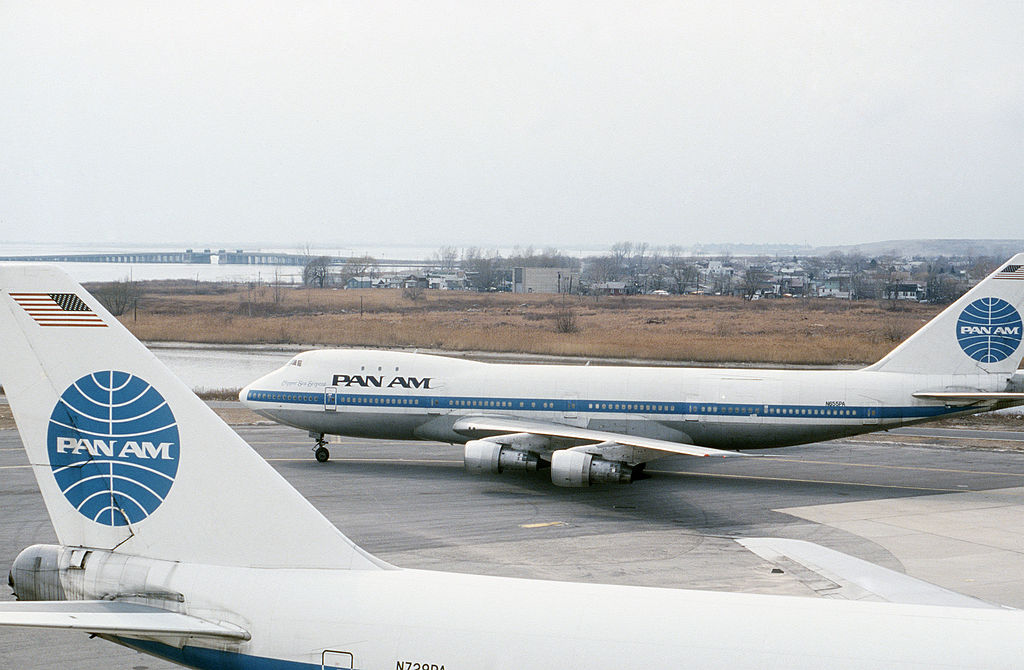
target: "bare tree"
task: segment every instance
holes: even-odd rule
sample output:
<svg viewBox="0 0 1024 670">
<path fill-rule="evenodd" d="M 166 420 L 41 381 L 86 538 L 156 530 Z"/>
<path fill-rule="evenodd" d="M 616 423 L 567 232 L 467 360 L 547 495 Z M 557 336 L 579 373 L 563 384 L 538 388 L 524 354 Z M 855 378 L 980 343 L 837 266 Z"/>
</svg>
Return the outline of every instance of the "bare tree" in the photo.
<svg viewBox="0 0 1024 670">
<path fill-rule="evenodd" d="M 611 250 L 613 258 L 620 266 L 625 264 L 630 258 L 632 254 L 633 247 L 632 243 L 625 241 L 623 242 L 618 242 L 612 245 Z"/>
<path fill-rule="evenodd" d="M 941 304 L 951 303 L 962 295 L 966 289 L 954 275 L 946 273 L 933 273 L 928 276 L 926 287 L 926 295 L 929 302 Z"/>
<path fill-rule="evenodd" d="M 489 255 L 477 247 L 466 248 L 463 255 L 462 265 L 471 283 L 477 290 L 486 291 L 498 288 L 504 275 L 501 256 L 496 251 Z"/>
<path fill-rule="evenodd" d="M 438 264 L 441 271 L 450 271 L 454 269 L 456 261 L 459 256 L 459 252 L 458 247 L 447 245 L 439 248 L 434 254 L 434 259 Z"/>
<path fill-rule="evenodd" d="M 329 273 L 330 258 L 326 256 L 319 256 L 309 259 L 303 269 L 303 284 L 307 286 L 316 286 L 322 289 L 328 281 Z"/>
<path fill-rule="evenodd" d="M 639 242 L 633 245 L 633 261 L 637 273 L 641 273 L 647 270 L 649 244 L 646 242 Z"/>
<path fill-rule="evenodd" d="M 586 267 L 586 273 L 589 280 L 593 282 L 603 282 L 617 280 L 623 276 L 623 268 L 621 263 L 612 255 L 589 258 Z"/>
<path fill-rule="evenodd" d="M 765 284 L 769 277 L 769 273 L 762 268 L 751 266 L 746 269 L 744 276 L 743 284 L 744 296 L 748 299 L 752 298 Z"/>
<path fill-rule="evenodd" d="M 377 261 L 371 256 L 352 257 L 346 260 L 341 269 L 339 274 L 342 282 L 346 282 L 351 278 L 371 275 L 376 273 L 377 265 Z"/>
<path fill-rule="evenodd" d="M 135 302 L 139 298 L 138 284 L 127 279 L 110 282 L 94 292 L 94 294 L 104 307 L 114 316 L 122 316 Z"/>
<path fill-rule="evenodd" d="M 672 284 L 673 292 L 680 294 L 684 293 L 688 287 L 696 283 L 699 273 L 698 268 L 696 264 L 680 257 L 668 258 L 665 264 L 668 271 L 668 277 Z"/>
</svg>

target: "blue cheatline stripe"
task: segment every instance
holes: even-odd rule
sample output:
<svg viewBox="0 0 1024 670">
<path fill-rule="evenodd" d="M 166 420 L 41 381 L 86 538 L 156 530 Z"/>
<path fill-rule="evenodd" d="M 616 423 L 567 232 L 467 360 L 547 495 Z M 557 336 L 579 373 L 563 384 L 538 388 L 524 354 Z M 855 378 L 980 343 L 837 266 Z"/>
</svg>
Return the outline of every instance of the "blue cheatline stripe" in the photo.
<svg viewBox="0 0 1024 670">
<path fill-rule="evenodd" d="M 116 637 L 117 641 L 131 648 L 189 667 L 213 670 L 321 670 L 321 663 L 305 663 L 244 654 L 200 647 L 188 646 L 180 648 L 151 641 Z"/>
<path fill-rule="evenodd" d="M 786 405 L 740 403 L 701 403 L 658 401 L 627 401 L 608 399 L 576 399 L 463 396 L 445 396 L 362 394 L 346 394 L 338 393 L 335 400 L 338 407 L 384 407 L 407 408 L 419 407 L 491 411 L 615 413 L 675 416 L 686 415 L 725 417 L 757 416 L 778 419 L 817 418 L 834 419 L 927 418 L 963 411 L 963 408 L 948 408 L 944 406 L 913 406 L 891 407 L 863 406 Z M 293 405 L 300 407 L 323 407 L 326 401 L 326 393 L 261 390 L 250 390 L 245 398 L 249 401 Z"/>
</svg>

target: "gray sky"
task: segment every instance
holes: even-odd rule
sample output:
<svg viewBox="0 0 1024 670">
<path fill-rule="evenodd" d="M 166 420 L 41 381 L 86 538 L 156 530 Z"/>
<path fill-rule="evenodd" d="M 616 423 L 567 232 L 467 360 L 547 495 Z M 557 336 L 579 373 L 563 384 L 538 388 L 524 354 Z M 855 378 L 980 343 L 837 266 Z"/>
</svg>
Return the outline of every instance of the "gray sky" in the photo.
<svg viewBox="0 0 1024 670">
<path fill-rule="evenodd" d="M 911 237 L 1024 237 L 1024 2 L 1012 2 L 499 2 L 47 2 L 3 0 L 0 11 L 0 241 L 274 244 L 328 246 L 363 243 L 592 246 L 627 240 L 662 244 L 708 242 L 852 243 Z"/>
</svg>

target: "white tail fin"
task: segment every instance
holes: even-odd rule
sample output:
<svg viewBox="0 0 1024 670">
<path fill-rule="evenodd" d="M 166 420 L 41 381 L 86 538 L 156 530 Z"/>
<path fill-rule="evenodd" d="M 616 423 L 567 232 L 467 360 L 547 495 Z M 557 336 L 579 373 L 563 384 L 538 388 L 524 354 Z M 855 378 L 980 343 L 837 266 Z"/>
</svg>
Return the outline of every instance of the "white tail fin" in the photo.
<svg viewBox="0 0 1024 670">
<path fill-rule="evenodd" d="M 891 372 L 910 372 L 940 374 L 1011 374 L 1016 371 L 1024 353 L 1021 348 L 1023 327 L 1021 312 L 1024 307 L 1024 254 L 1017 254 L 883 358 L 867 369 Z"/>
<path fill-rule="evenodd" d="M 0 377 L 60 544 L 108 549 L 159 559 L 248 567 L 367 568 L 384 566 L 353 544 L 299 494 L 95 300 L 63 272 L 53 267 L 0 264 Z"/>
</svg>

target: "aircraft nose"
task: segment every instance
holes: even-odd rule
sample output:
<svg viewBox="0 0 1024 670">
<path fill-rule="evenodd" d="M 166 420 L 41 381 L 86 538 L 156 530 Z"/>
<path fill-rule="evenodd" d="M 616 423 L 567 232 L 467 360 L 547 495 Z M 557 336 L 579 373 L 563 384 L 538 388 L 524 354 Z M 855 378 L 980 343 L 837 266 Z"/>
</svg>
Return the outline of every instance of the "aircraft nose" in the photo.
<svg viewBox="0 0 1024 670">
<path fill-rule="evenodd" d="M 244 405 L 251 408 L 249 397 L 250 392 L 255 389 L 261 387 L 260 384 L 265 380 L 265 376 L 251 382 L 242 388 L 239 393 L 239 401 Z"/>
</svg>

